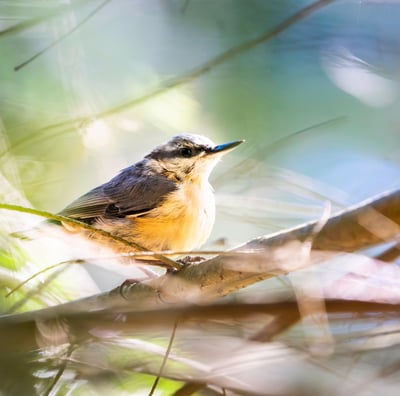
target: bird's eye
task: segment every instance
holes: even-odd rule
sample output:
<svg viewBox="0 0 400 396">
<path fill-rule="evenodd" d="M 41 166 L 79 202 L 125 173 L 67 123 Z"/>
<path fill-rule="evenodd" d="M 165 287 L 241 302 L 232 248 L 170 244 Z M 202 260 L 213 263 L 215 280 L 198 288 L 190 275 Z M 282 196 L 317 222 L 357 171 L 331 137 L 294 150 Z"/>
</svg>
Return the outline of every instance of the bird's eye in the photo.
<svg viewBox="0 0 400 396">
<path fill-rule="evenodd" d="M 181 148 L 180 153 L 183 157 L 188 158 L 190 158 L 193 154 L 193 152 L 191 148 L 185 147 L 183 148 Z"/>
</svg>

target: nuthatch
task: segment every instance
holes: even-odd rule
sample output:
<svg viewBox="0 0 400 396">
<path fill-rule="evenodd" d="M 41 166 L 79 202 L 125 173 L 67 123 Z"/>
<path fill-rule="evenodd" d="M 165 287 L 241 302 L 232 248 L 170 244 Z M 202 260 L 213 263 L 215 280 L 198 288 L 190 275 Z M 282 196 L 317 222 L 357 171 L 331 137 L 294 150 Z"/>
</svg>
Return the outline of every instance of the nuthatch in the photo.
<svg viewBox="0 0 400 396">
<path fill-rule="evenodd" d="M 215 204 L 213 190 L 208 180 L 210 173 L 221 157 L 243 141 L 234 141 L 216 146 L 211 140 L 203 136 L 191 134 L 183 134 L 174 137 L 167 142 L 158 146 L 140 161 L 125 169 L 109 181 L 93 189 L 70 204 L 60 214 L 83 222 L 140 245 L 151 251 L 189 251 L 203 244 L 210 235 L 215 219 Z"/>
</svg>

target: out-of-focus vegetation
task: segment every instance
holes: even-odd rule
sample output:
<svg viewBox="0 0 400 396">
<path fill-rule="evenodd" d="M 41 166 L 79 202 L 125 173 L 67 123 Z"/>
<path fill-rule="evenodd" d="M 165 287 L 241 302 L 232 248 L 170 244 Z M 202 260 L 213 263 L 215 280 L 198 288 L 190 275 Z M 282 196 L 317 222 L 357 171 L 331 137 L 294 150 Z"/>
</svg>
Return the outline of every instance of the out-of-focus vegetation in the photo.
<svg viewBox="0 0 400 396">
<path fill-rule="evenodd" d="M 143 156 L 157 144 L 183 131 L 205 134 L 217 142 L 246 138 L 246 145 L 225 157 L 212 176 L 218 204 L 216 225 L 207 247 L 221 249 L 322 216 L 329 200 L 334 211 L 399 185 L 400 161 L 399 67 L 400 63 L 400 4 L 395 1 L 351 0 L 318 2 L 321 6 L 292 22 L 274 37 L 242 50 L 207 68 L 200 69 L 217 56 L 265 35 L 312 2 L 300 0 L 108 0 L 72 0 L 66 1 L 17 0 L 0 2 L 0 201 L 57 212 L 69 202 Z M 316 290 L 320 281 L 326 294 L 365 298 L 367 283 L 379 302 L 392 302 L 380 293 L 396 290 L 396 263 L 389 275 L 374 261 L 363 262 L 359 256 L 346 256 L 346 265 L 335 260 L 303 281 L 301 272 L 263 282 L 239 292 L 232 301 L 269 303 L 297 297 L 301 314 L 293 307 L 275 318 L 254 308 L 254 316 L 193 319 L 178 328 L 165 376 L 157 386 L 157 394 L 193 394 L 224 394 L 221 389 L 258 394 L 396 394 L 398 387 L 398 320 L 377 310 L 358 318 L 351 309 L 325 312 L 322 299 L 317 309 L 308 311 L 304 289 Z M 60 342 L 64 329 L 38 327 L 44 349 L 38 351 L 1 352 L 0 383 L 6 394 L 148 394 L 161 364 L 174 324 L 145 322 L 142 327 L 99 334 L 93 325 L 93 340 Z M 1 210 L 0 309 L 6 314 L 46 307 L 113 288 L 123 279 L 137 275 L 132 268 L 120 266 L 111 275 L 107 265 L 117 266 L 115 257 L 101 262 L 102 269 L 82 263 L 79 243 L 28 232 L 29 240 L 22 240 L 9 233 L 31 229 L 39 218 Z M 25 284 L 20 283 L 51 264 L 55 267 Z M 354 279 L 358 277 L 364 287 L 357 296 Z M 85 256 L 96 259 L 92 251 Z"/>
</svg>

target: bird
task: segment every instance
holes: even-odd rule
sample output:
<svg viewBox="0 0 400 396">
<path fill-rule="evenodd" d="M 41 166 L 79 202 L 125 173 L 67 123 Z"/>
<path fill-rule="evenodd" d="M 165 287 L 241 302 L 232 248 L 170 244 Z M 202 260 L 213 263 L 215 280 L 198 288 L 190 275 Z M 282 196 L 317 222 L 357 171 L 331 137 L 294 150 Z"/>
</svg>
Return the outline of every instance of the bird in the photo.
<svg viewBox="0 0 400 396">
<path fill-rule="evenodd" d="M 209 182 L 211 172 L 222 156 L 233 149 L 245 140 L 239 140 L 217 145 L 205 136 L 187 133 L 174 136 L 168 141 L 157 146 L 141 160 L 124 169 L 109 181 L 91 190 L 74 201 L 58 214 L 85 223 L 154 252 L 171 251 L 181 251 L 188 252 L 203 245 L 211 233 L 215 219 L 215 202 L 213 189 Z M 95 233 L 85 230 L 89 237 L 108 244 L 113 243 L 106 239 L 102 239 Z M 130 248 L 119 246 L 107 246 L 120 252 L 129 252 Z M 63 226 L 69 231 L 76 231 L 76 226 L 62 222 Z"/>
</svg>

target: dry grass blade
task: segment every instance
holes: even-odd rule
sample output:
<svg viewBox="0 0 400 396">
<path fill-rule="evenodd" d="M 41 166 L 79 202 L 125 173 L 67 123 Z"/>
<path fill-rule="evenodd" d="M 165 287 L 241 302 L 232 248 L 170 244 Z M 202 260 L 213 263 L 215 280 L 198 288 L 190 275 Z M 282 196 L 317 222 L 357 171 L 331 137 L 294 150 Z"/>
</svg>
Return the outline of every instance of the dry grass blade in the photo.
<svg viewBox="0 0 400 396">
<path fill-rule="evenodd" d="M 35 278 L 48 271 L 50 271 L 61 266 L 72 264 L 81 264 L 85 263 L 85 260 L 79 259 L 72 259 L 74 260 L 69 260 L 60 262 L 47 267 L 35 273 L 21 282 L 16 286 L 11 289 L 5 296 L 7 298 L 14 293 L 20 289 L 29 282 Z"/>
<path fill-rule="evenodd" d="M 172 347 L 173 342 L 175 338 L 177 328 L 178 324 L 178 321 L 176 321 L 173 326 L 172 331 L 166 351 L 158 374 L 156 377 L 152 387 L 149 393 L 149 396 L 153 395 L 156 389 L 160 379 L 162 375 L 168 358 Z"/>
</svg>

